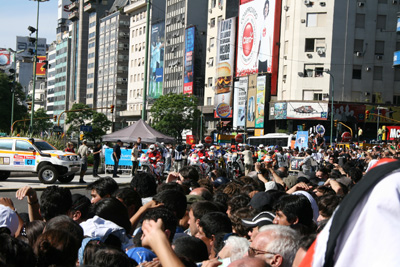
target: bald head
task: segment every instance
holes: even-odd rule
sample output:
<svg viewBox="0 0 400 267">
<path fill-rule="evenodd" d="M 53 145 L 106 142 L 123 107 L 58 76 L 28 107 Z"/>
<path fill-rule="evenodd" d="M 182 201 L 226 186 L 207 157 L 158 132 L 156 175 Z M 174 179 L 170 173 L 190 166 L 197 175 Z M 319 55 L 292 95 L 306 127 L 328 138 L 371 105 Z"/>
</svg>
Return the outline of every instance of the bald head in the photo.
<svg viewBox="0 0 400 267">
<path fill-rule="evenodd" d="M 209 190 L 203 187 L 199 187 L 194 189 L 190 192 L 190 195 L 196 195 L 201 196 L 206 200 L 210 200 L 212 199 L 212 195 Z"/>
<path fill-rule="evenodd" d="M 235 261 L 228 265 L 228 267 L 267 267 L 271 266 L 261 259 L 252 257 L 246 257 Z"/>
</svg>

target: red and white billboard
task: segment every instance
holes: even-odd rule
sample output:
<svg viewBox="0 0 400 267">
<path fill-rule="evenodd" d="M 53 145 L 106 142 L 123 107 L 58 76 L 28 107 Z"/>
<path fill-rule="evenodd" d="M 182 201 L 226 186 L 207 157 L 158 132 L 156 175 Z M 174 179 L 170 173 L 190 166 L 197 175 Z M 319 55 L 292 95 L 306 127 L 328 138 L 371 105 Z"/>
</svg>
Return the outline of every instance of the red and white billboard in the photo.
<svg viewBox="0 0 400 267">
<path fill-rule="evenodd" d="M 271 95 L 276 95 L 279 48 L 279 41 L 281 4 L 281 0 L 241 0 L 240 10 L 239 10 L 238 33 L 237 62 L 236 69 L 236 76 L 245 76 L 256 73 L 272 73 L 271 82 Z"/>
<path fill-rule="evenodd" d="M 391 141 L 395 140 L 399 140 L 400 136 L 400 126 L 386 126 L 387 132 L 387 140 Z"/>
<path fill-rule="evenodd" d="M 36 68 L 36 75 L 39 76 L 45 76 L 46 74 L 46 68 L 43 68 L 43 66 L 44 66 L 46 62 L 45 63 L 46 59 L 46 56 L 39 56 L 37 57 Z"/>
</svg>

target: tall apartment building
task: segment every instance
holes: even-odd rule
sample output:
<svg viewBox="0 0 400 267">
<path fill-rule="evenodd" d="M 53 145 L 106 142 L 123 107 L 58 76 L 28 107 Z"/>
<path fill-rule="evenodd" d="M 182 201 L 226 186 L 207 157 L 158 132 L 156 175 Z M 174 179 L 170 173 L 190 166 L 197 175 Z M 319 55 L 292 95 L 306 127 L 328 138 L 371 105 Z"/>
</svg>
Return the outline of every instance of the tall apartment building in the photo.
<svg viewBox="0 0 400 267">
<path fill-rule="evenodd" d="M 108 107 L 113 104 L 115 108 L 114 113 L 109 112 L 109 109 L 103 110 L 103 112 L 107 111 L 106 113 L 109 120 L 113 121 L 113 130 L 118 130 L 126 126 L 126 122 L 119 114 L 120 111 L 126 110 L 127 97 L 129 46 L 129 17 L 123 14 L 119 11 L 105 17 L 100 20 L 99 57 L 98 70 L 97 98 L 96 99 L 98 107 Z"/>
<path fill-rule="evenodd" d="M 140 119 L 142 113 L 144 89 L 143 91 L 144 81 L 145 59 L 146 37 L 147 4 L 146 0 L 133 0 L 124 8 L 124 12 L 130 16 L 129 49 L 128 82 L 127 105 L 126 110 L 119 113 L 120 116 L 125 118 L 128 124 L 131 124 Z M 151 25 L 165 21 L 165 0 L 153 0 L 150 7 Z M 150 57 L 150 50 L 148 56 Z"/>
<path fill-rule="evenodd" d="M 206 126 L 208 130 L 215 129 L 216 121 L 214 118 L 214 101 L 215 91 L 216 75 L 217 71 L 216 66 L 217 48 L 218 36 L 217 36 L 219 21 L 238 16 L 239 0 L 229 0 L 225 1 L 217 0 L 208 0 L 208 13 L 207 34 L 206 57 L 206 62 L 204 90 L 204 106 L 202 111 L 206 119 Z"/>
<path fill-rule="evenodd" d="M 204 95 L 204 70 L 206 50 L 207 20 L 207 14 L 208 6 L 202 1 L 176 0 L 166 0 L 165 35 L 164 74 L 163 94 L 174 93 L 183 93 L 184 78 L 183 80 L 185 53 L 185 29 L 191 26 L 195 27 L 194 45 L 196 50 L 194 54 L 194 75 L 193 79 L 194 85 L 194 89 L 193 93 L 203 99 Z"/>
<path fill-rule="evenodd" d="M 392 69 L 393 59 L 393 52 L 400 47 L 400 43 L 395 31 L 399 6 L 398 1 L 389 0 L 367 1 L 362 0 L 352 1 L 347 0 L 335 1 L 288 1 L 283 0 L 279 73 L 278 80 L 278 93 L 276 101 L 287 100 L 316 101 L 331 100 L 330 85 L 333 83 L 334 101 L 369 103 L 373 104 L 384 103 L 400 104 L 400 71 Z M 330 70 L 330 76 L 324 71 Z"/>
<path fill-rule="evenodd" d="M 53 116 L 54 106 L 54 92 L 55 86 L 56 64 L 56 51 L 57 43 L 54 41 L 49 47 L 47 55 L 48 64 L 47 75 L 47 84 L 46 93 L 47 97 L 46 112 L 48 115 Z"/>
</svg>

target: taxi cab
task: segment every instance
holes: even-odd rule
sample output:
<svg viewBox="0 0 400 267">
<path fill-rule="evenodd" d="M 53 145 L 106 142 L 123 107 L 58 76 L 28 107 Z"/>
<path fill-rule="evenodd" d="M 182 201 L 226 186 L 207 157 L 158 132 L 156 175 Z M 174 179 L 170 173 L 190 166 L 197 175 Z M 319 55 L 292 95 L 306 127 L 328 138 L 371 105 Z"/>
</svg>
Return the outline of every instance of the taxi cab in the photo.
<svg viewBox="0 0 400 267">
<path fill-rule="evenodd" d="M 40 181 L 45 184 L 53 184 L 58 180 L 62 183 L 67 183 L 72 181 L 76 172 L 80 172 L 81 166 L 81 160 L 78 155 L 71 153 L 58 150 L 50 144 L 43 140 L 34 138 L 14 137 L 0 137 L 0 180 L 5 180 L 9 177 L 11 172 L 30 172 L 37 173 Z"/>
</svg>

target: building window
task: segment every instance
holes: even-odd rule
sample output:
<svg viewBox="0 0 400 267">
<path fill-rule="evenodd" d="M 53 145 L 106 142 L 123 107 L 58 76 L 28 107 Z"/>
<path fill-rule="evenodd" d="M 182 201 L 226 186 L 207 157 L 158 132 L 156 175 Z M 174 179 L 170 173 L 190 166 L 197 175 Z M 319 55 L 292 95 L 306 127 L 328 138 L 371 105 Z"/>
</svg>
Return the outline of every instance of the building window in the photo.
<svg viewBox="0 0 400 267">
<path fill-rule="evenodd" d="M 209 77 L 208 80 L 208 86 L 211 87 L 213 86 L 213 81 L 212 83 L 213 78 L 211 77 Z"/>
<path fill-rule="evenodd" d="M 355 39 L 354 42 L 354 53 L 361 52 L 361 54 L 364 50 L 364 40 L 360 39 Z"/>
<path fill-rule="evenodd" d="M 387 4 L 387 0 L 378 0 L 378 3 Z"/>
<path fill-rule="evenodd" d="M 309 27 L 325 27 L 326 25 L 326 13 L 307 13 L 307 22 L 306 26 Z"/>
<path fill-rule="evenodd" d="M 321 95 L 321 101 L 322 99 L 322 91 L 320 90 L 303 90 L 303 100 L 307 100 L 312 101 L 317 99 L 314 98 L 318 98 L 318 95 Z"/>
<path fill-rule="evenodd" d="M 352 78 L 355 79 L 361 79 L 362 77 L 362 66 L 360 65 L 354 65 L 353 67 Z"/>
<path fill-rule="evenodd" d="M 376 28 L 379 29 L 386 29 L 386 15 L 378 15 L 377 18 Z"/>
<path fill-rule="evenodd" d="M 375 55 L 384 55 L 384 50 L 385 42 L 383 41 L 375 41 Z"/>
<path fill-rule="evenodd" d="M 207 105 L 210 106 L 212 105 L 212 97 L 207 97 Z"/>
<path fill-rule="evenodd" d="M 318 52 L 321 50 L 322 53 L 325 53 L 325 38 L 318 38 L 320 39 L 312 38 L 306 38 L 305 43 L 305 52 Z"/>
<path fill-rule="evenodd" d="M 314 95 L 313 100 L 316 101 L 322 101 L 323 99 L 323 94 L 321 93 L 314 93 Z"/>
<path fill-rule="evenodd" d="M 400 105 L 400 95 L 394 95 L 393 98 L 393 103 L 392 104 L 396 105 Z"/>
<path fill-rule="evenodd" d="M 323 64 L 305 64 L 304 67 L 304 77 L 323 77 Z"/>
<path fill-rule="evenodd" d="M 216 0 L 211 0 L 211 8 L 215 8 L 216 6 Z"/>
<path fill-rule="evenodd" d="M 396 69 L 398 68 L 394 69 L 394 80 L 396 81 L 400 81 L 400 69 Z"/>
<path fill-rule="evenodd" d="M 210 26 L 211 28 L 215 27 L 215 18 L 212 18 L 210 21 Z"/>
<path fill-rule="evenodd" d="M 373 72 L 373 80 L 382 80 L 383 71 L 383 67 L 379 66 L 375 66 Z"/>
<path fill-rule="evenodd" d="M 365 28 L 365 14 L 356 14 L 355 28 L 363 28 L 361 29 Z"/>
</svg>

